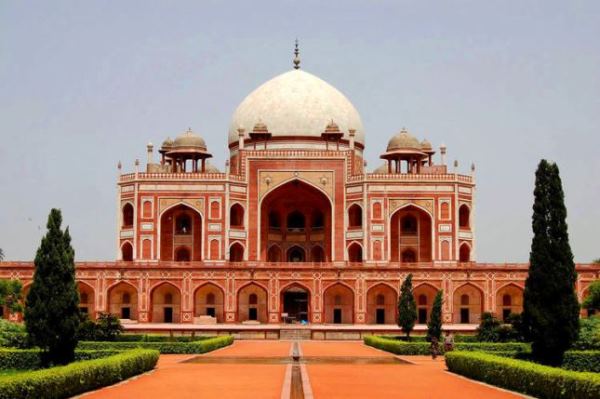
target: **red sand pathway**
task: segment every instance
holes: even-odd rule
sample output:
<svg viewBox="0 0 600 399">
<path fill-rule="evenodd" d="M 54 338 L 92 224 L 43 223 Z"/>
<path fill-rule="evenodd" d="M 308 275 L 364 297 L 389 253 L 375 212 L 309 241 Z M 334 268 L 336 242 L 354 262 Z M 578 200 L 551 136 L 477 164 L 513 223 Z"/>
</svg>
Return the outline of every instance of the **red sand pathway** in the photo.
<svg viewBox="0 0 600 399">
<path fill-rule="evenodd" d="M 434 361 L 426 357 L 406 357 L 412 364 L 307 364 L 306 368 L 312 389 L 315 398 L 433 398 L 454 399 L 475 398 L 498 399 L 520 398 L 520 396 L 482 385 L 456 376 L 445 371 L 443 358 Z M 177 398 L 211 398 L 226 399 L 249 398 L 280 398 L 285 377 L 286 364 L 197 364 L 180 362 L 196 355 L 162 355 L 155 371 L 123 383 L 84 395 L 84 399 L 109 398 L 158 398 L 162 399 Z M 303 341 L 300 347 L 303 356 L 368 357 L 390 357 L 393 355 L 365 346 L 359 342 L 337 342 Z M 232 346 L 201 356 L 212 357 L 284 357 L 290 354 L 291 342 L 279 341 L 236 341 Z"/>
</svg>

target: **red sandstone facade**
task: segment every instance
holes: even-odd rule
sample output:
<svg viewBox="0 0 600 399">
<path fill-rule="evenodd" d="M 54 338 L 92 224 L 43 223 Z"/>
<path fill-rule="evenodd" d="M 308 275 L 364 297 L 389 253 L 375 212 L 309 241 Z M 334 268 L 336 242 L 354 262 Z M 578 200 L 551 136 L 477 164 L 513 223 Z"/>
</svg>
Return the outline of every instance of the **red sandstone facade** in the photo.
<svg viewBox="0 0 600 399">
<path fill-rule="evenodd" d="M 141 172 L 137 160 L 135 172 L 119 174 L 117 198 L 117 262 L 77 262 L 77 276 L 81 293 L 81 306 L 92 316 L 105 311 L 141 323 L 199 323 L 213 320 L 219 323 L 239 323 L 252 320 L 262 323 L 280 323 L 285 319 L 331 324 L 395 324 L 399 288 L 406 275 L 412 273 L 420 324 L 427 321 L 437 289 L 444 289 L 443 321 L 447 323 L 478 324 L 481 313 L 489 310 L 501 317 L 522 311 L 522 292 L 527 273 L 526 264 L 488 264 L 476 262 L 474 220 L 475 179 L 473 166 L 467 176 L 447 169 L 442 146 L 440 163 L 433 162 L 435 152 L 427 141 L 421 142 L 404 130 L 391 138 L 382 157 L 386 164 L 369 173 L 363 160 L 364 138 L 358 114 L 342 94 L 316 77 L 301 71 L 291 71 L 266 83 L 250 95 L 235 112 L 229 137 L 230 158 L 223 173 L 205 162 L 211 157 L 202 138 L 189 131 L 161 145 L 159 161 L 154 162 L 152 145 L 148 146 L 148 166 Z M 0 278 L 20 278 L 27 288 L 32 279 L 33 266 L 27 262 L 2 262 Z M 584 298 L 588 284 L 600 277 L 600 266 L 578 265 L 577 295 Z"/>
</svg>

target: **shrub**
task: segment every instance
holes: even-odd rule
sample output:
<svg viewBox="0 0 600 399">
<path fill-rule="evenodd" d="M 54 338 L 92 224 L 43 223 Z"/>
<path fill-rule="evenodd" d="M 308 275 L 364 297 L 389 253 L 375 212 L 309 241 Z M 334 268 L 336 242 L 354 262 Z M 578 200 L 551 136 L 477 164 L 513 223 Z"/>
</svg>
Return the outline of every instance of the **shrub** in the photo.
<svg viewBox="0 0 600 399">
<path fill-rule="evenodd" d="M 600 317 L 598 316 L 580 319 L 580 330 L 578 340 L 574 343 L 573 348 L 579 350 L 600 349 Z"/>
<path fill-rule="evenodd" d="M 86 314 L 82 315 L 82 318 L 78 332 L 78 339 L 81 340 L 104 341 L 115 341 L 123 331 L 123 328 L 119 320 L 115 315 L 108 313 L 100 313 L 95 321 L 89 319 Z"/>
<path fill-rule="evenodd" d="M 78 349 L 101 350 L 124 350 L 137 348 L 156 349 L 162 354 L 199 354 L 209 352 L 218 348 L 230 345 L 233 341 L 233 336 L 222 336 L 193 342 L 98 342 L 84 341 L 79 343 Z"/>
<path fill-rule="evenodd" d="M 490 312 L 485 312 L 481 314 L 481 320 L 480 324 L 477 329 L 477 337 L 479 341 L 488 342 L 498 342 L 500 338 L 499 330 L 501 325 L 500 321 Z"/>
<path fill-rule="evenodd" d="M 88 391 L 112 384 L 149 370 L 153 369 L 158 359 L 159 353 L 153 350 L 138 349 L 121 353 L 101 359 L 89 360 L 72 363 L 68 365 L 4 376 L 0 377 L 0 399 L 17 399 L 42 398 L 49 399 L 70 397 Z"/>
<path fill-rule="evenodd" d="M 16 323 L 13 323 L 3 319 L 0 319 L 0 346 L 5 347 L 12 347 L 23 348 L 27 346 L 27 335 L 24 326 Z"/>
<path fill-rule="evenodd" d="M 583 373 L 546 366 L 527 361 L 512 359 L 479 352 L 464 352 L 457 351 L 446 354 L 446 364 L 449 370 L 458 374 L 494 385 L 537 397 L 548 398 L 566 398 L 589 399 L 600 397 L 600 375 L 593 373 Z"/>
<path fill-rule="evenodd" d="M 209 336 L 171 336 L 167 335 L 145 334 L 123 334 L 116 337 L 116 341 L 123 342 L 192 342 L 204 340 L 214 338 Z"/>
<path fill-rule="evenodd" d="M 570 370 L 600 373 L 600 351 L 596 350 L 597 351 L 569 351 L 565 352 L 562 368 Z"/>
<path fill-rule="evenodd" d="M 40 349 L 14 349 L 0 348 L 0 369 L 32 370 L 37 369 L 42 367 L 40 360 Z M 96 359 L 105 357 L 119 353 L 119 351 L 113 350 L 76 350 L 75 355 L 75 361 Z"/>
<path fill-rule="evenodd" d="M 365 344 L 371 346 L 400 355 L 426 355 L 430 354 L 430 344 L 426 342 L 405 342 L 388 338 L 376 336 L 368 336 L 363 339 Z M 501 352 L 525 352 L 530 351 L 530 345 L 523 343 L 488 343 L 476 342 L 472 343 L 466 342 L 456 342 L 454 348 L 455 350 L 464 351 Z"/>
</svg>

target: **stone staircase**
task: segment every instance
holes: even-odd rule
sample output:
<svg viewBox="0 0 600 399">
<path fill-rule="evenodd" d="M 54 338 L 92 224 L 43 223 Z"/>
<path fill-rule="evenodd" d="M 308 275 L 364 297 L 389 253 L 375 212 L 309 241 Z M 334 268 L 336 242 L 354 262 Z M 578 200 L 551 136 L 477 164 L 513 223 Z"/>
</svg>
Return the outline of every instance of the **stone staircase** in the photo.
<svg viewBox="0 0 600 399">
<path fill-rule="evenodd" d="M 311 340 L 312 338 L 311 334 L 311 330 L 306 328 L 281 328 L 279 336 L 280 340 Z"/>
</svg>

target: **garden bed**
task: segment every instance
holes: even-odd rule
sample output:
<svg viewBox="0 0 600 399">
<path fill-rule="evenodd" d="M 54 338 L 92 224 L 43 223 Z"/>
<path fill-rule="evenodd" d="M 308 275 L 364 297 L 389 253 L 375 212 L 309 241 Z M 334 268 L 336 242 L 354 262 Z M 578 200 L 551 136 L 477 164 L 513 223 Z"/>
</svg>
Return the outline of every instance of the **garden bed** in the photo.
<svg viewBox="0 0 600 399">
<path fill-rule="evenodd" d="M 79 361 L 67 365 L 31 371 L 15 372 L 9 372 L 4 375 L 0 375 L 0 399 L 33 399 L 43 398 L 47 399 L 66 398 L 115 383 L 150 370 L 154 368 L 159 356 L 158 351 L 146 349 L 134 349 L 99 359 Z"/>
<path fill-rule="evenodd" d="M 490 353 L 458 351 L 446 353 L 446 363 L 449 370 L 458 374 L 487 383 L 541 398 L 564 398 L 593 399 L 600 398 L 600 374 L 587 372 L 580 372 L 545 366 L 528 361 L 498 356 Z"/>
<path fill-rule="evenodd" d="M 202 339 L 190 342 L 146 342 L 142 341 L 132 342 L 104 341 L 84 341 L 79 343 L 78 349 L 91 350 L 114 350 L 119 351 L 137 348 L 153 349 L 157 350 L 162 354 L 202 354 L 232 344 L 233 340 L 233 336 L 221 336 L 210 338 Z"/>
<path fill-rule="evenodd" d="M 364 338 L 364 344 L 399 355 L 430 355 L 430 343 L 426 342 L 410 342 L 398 340 L 394 338 L 375 336 L 368 336 Z M 521 352 L 526 352 L 530 351 L 530 346 L 525 343 L 519 343 L 515 342 L 503 343 L 473 342 L 459 342 L 454 345 L 455 350 L 470 351 L 497 352 L 497 351 L 514 353 Z M 440 350 L 443 354 L 443 344 L 439 343 Z"/>
</svg>

